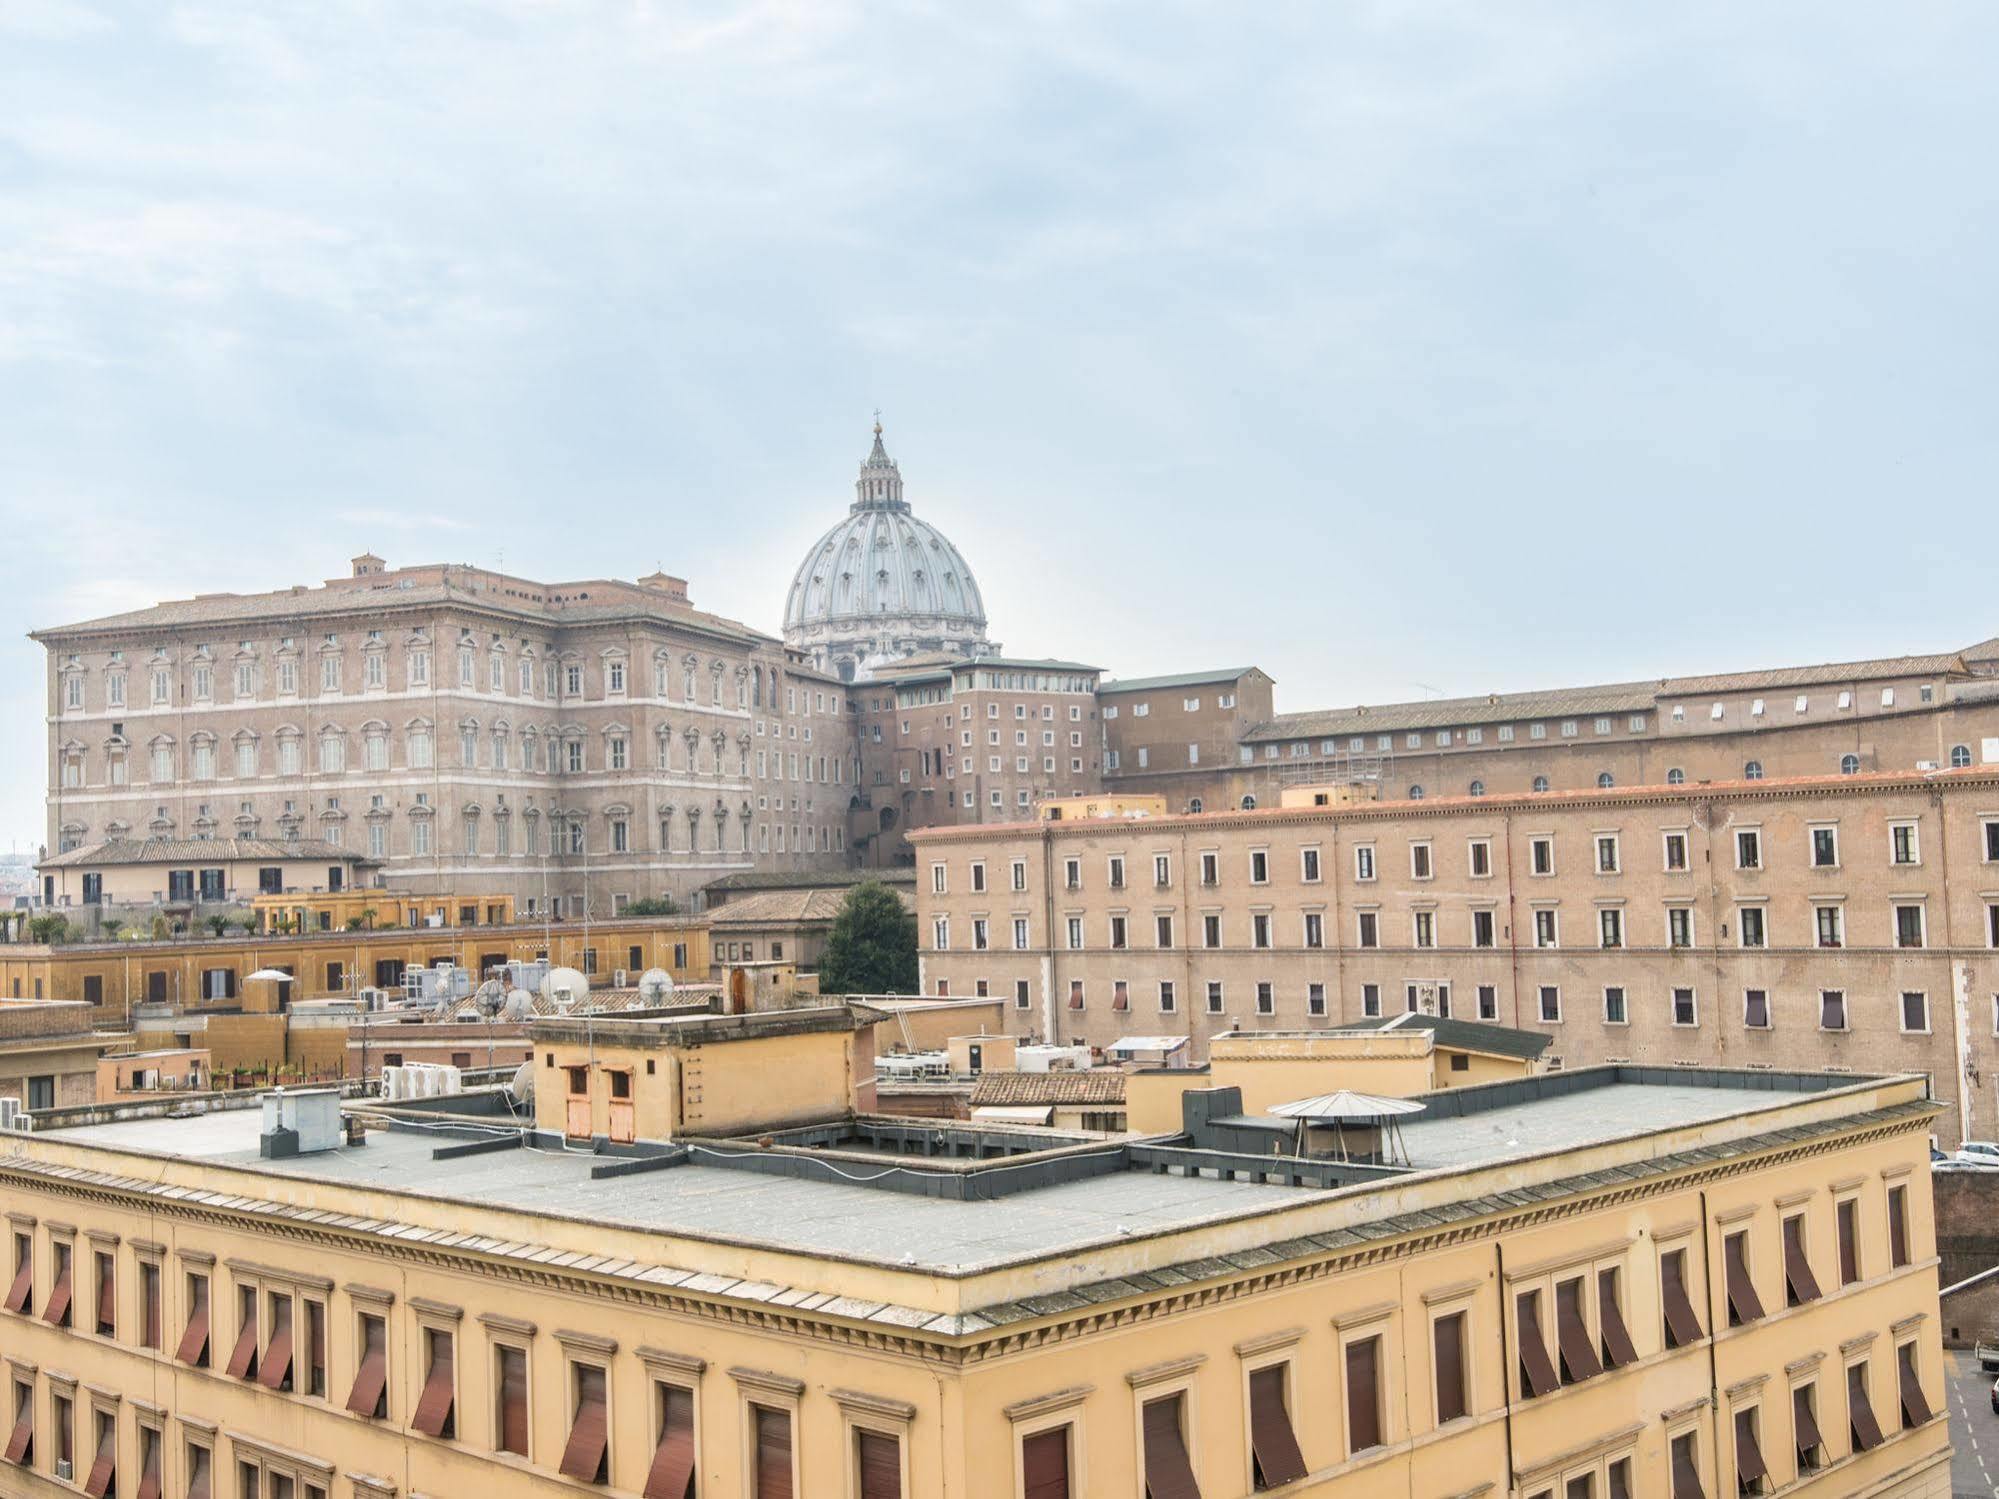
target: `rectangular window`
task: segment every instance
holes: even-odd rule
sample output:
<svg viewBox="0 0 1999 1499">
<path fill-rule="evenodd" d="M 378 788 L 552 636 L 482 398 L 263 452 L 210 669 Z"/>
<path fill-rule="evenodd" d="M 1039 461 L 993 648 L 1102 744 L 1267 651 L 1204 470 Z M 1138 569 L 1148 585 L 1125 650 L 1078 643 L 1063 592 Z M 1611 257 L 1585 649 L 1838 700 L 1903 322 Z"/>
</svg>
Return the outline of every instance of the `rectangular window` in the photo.
<svg viewBox="0 0 1999 1499">
<path fill-rule="evenodd" d="M 752 1466 L 757 1499 L 792 1499 L 794 1462 L 791 1414 L 784 1410 L 754 1404 L 750 1407 L 753 1450 Z"/>
<path fill-rule="evenodd" d="M 1821 826 L 1811 829 L 1812 865 L 1816 868 L 1831 868 L 1838 866 L 1837 829 L 1829 826 Z"/>
<path fill-rule="evenodd" d="M 1375 875 L 1374 848 L 1370 845 L 1362 845 L 1355 848 L 1355 877 L 1357 881 L 1364 882 L 1374 881 Z M 1993 827 L 1999 827 L 1999 823 L 1994 823 Z"/>
<path fill-rule="evenodd" d="M 1745 991 L 1744 1024 L 1749 1029 L 1769 1029 L 1771 1024 L 1767 990 L 1750 989 Z"/>
<path fill-rule="evenodd" d="M 1222 1013 L 1224 1002 L 1224 989 L 1221 981 L 1208 981 L 1206 987 L 1206 1001 L 1208 1013 L 1215 1014 Z"/>
<path fill-rule="evenodd" d="M 1820 992 L 1820 1028 L 1829 1031 L 1845 1031 L 1847 1027 L 1845 996 L 1843 991 L 1826 990 Z"/>
<path fill-rule="evenodd" d="M 1667 909 L 1667 922 L 1669 946 L 1676 948 L 1687 948 L 1693 946 L 1693 912 L 1690 907 L 1674 906 Z"/>
<path fill-rule="evenodd" d="M 1141 1415 L 1146 1492 L 1156 1496 L 1196 1496 L 1199 1491 L 1192 1469 L 1184 1434 L 1184 1395 L 1176 1394 L 1144 1402 Z"/>
<path fill-rule="evenodd" d="M 111 1338 L 116 1336 L 116 1304 L 115 1261 L 112 1253 L 100 1251 L 93 1254 L 96 1288 L 94 1330 L 99 1336 Z"/>
<path fill-rule="evenodd" d="M 1615 907 L 1607 907 L 1599 910 L 1600 946 L 1607 949 L 1622 947 L 1622 910 Z"/>
<path fill-rule="evenodd" d="M 1760 831 L 1744 829 L 1736 833 L 1737 869 L 1754 870 L 1761 868 L 1760 849 Z"/>
<path fill-rule="evenodd" d="M 1600 1269 L 1597 1273 L 1598 1320 L 1602 1362 L 1606 1369 L 1615 1369 L 1636 1362 L 1637 1356 L 1623 1315 L 1621 1291 L 1621 1270 L 1614 1265 Z"/>
<path fill-rule="evenodd" d="M 1432 878 L 1431 846 L 1426 843 L 1415 843 L 1410 846 L 1411 877 L 1415 879 L 1426 880 Z"/>
<path fill-rule="evenodd" d="M 1681 1347 L 1698 1341 L 1703 1335 L 1689 1292 L 1687 1281 L 1687 1250 L 1680 1248 L 1661 1253 L 1659 1264 L 1665 1343 L 1668 1349 Z"/>
<path fill-rule="evenodd" d="M 1071 1499 L 1070 1472 L 1070 1431 L 1067 1425 L 1035 1432 L 1023 1438 L 1020 1449 L 1021 1492 L 1025 1499 Z"/>
<path fill-rule="evenodd" d="M 1460 1311 L 1438 1316 L 1433 1325 L 1433 1364 L 1436 1400 L 1436 1420 L 1439 1425 L 1464 1417 L 1469 1411 L 1466 1375 L 1466 1314 Z"/>
<path fill-rule="evenodd" d="M 1345 1363 L 1349 1452 L 1357 1454 L 1382 1445 L 1382 1400 L 1379 1375 L 1381 1342 L 1377 1335 L 1350 1341 L 1345 1348 Z"/>
<path fill-rule="evenodd" d="M 425 1374 L 412 1424 L 415 1430 L 425 1435 L 447 1439 L 455 1435 L 454 1338 L 448 1330 L 437 1328 L 423 1328 L 422 1333 Z"/>
<path fill-rule="evenodd" d="M 1846 1375 L 1851 1450 L 1856 1453 L 1869 1451 L 1881 1444 L 1883 1436 L 1872 1408 L 1868 1390 L 1867 1365 L 1864 1360 L 1847 1366 Z"/>
<path fill-rule="evenodd" d="M 1551 876 L 1554 872 L 1553 842 L 1551 838 L 1542 837 L 1530 840 L 1530 866 L 1532 874 L 1536 876 Z"/>
<path fill-rule="evenodd" d="M 1761 907 L 1748 906 L 1738 908 L 1738 929 L 1740 945 L 1744 948 L 1763 948 L 1766 944 L 1765 913 Z"/>
<path fill-rule="evenodd" d="M 1561 1016 L 1559 986 L 1545 985 L 1539 987 L 1539 1019 L 1545 1023 L 1559 1023 Z"/>
<path fill-rule="evenodd" d="M 1378 947 L 1378 913 L 1370 911 L 1357 912 L 1357 945 L 1364 949 L 1372 949 Z"/>
<path fill-rule="evenodd" d="M 569 1430 L 558 1469 L 562 1474 L 588 1484 L 608 1483 L 608 1439 L 607 1372 L 599 1365 L 572 1362 L 569 1367 L 571 1414 Z M 784 1436 L 785 1488 L 772 1491 L 789 1495 L 789 1437 L 788 1424 Z M 763 1431 L 757 1431 L 759 1468 L 763 1460 Z M 753 1407 L 761 1415 L 762 1407 Z"/>
<path fill-rule="evenodd" d="M 1541 1294 L 1537 1289 L 1518 1293 L 1516 1300 L 1519 1387 L 1522 1398 L 1532 1398 L 1550 1393 L 1559 1387 L 1560 1380 L 1551 1357 L 1542 1321 Z"/>
<path fill-rule="evenodd" d="M 1280 1364 L 1254 1370 L 1249 1377 L 1251 1455 L 1253 1464 L 1253 1486 L 1259 1490 L 1292 1482 L 1305 1476 L 1307 1471 L 1288 1411 L 1286 1396 L 1286 1365 Z"/>
<path fill-rule="evenodd" d="M 1841 907 L 1834 905 L 1815 906 L 1815 925 L 1817 944 L 1820 948 L 1838 948 L 1843 946 L 1843 928 Z"/>
<path fill-rule="evenodd" d="M 1435 912 L 1420 910 L 1413 913 L 1413 932 L 1414 946 L 1419 949 L 1427 949 L 1435 946 Z"/>
<path fill-rule="evenodd" d="M 1678 1027 L 1690 1027 L 1698 1024 L 1695 990 L 1687 987 L 1675 987 L 1672 991 L 1672 1014 L 1673 1024 Z"/>
<path fill-rule="evenodd" d="M 1672 832 L 1664 835 L 1663 845 L 1664 855 L 1664 868 L 1669 872 L 1683 872 L 1688 869 L 1687 846 L 1687 838 L 1684 833 Z"/>
<path fill-rule="evenodd" d="M 1917 991 L 1905 991 L 1900 994 L 1901 1028 L 1904 1033 L 1927 1033 L 1929 1029 L 1929 1019 L 1926 993 Z"/>
<path fill-rule="evenodd" d="M 1268 882 L 1268 853 L 1263 850 L 1253 850 L 1250 854 L 1250 883 L 1255 884 L 1263 884 Z"/>
<path fill-rule="evenodd" d="M 1259 912 L 1252 914 L 1252 947 L 1259 949 L 1267 949 L 1271 946 L 1270 925 L 1271 919 L 1268 913 Z"/>
<path fill-rule="evenodd" d="M 1320 982 L 1312 982 L 1307 984 L 1307 1006 L 1308 1014 L 1314 1016 L 1324 1016 L 1326 1012 L 1326 1002 L 1325 985 Z"/>
<path fill-rule="evenodd" d="M 1628 1023 L 1628 1017 L 1625 988 L 1619 986 L 1609 986 L 1604 989 L 1604 1017 L 1607 1024 L 1623 1025 Z"/>
<path fill-rule="evenodd" d="M 1309 949 L 1323 948 L 1323 915 L 1318 912 L 1308 912 L 1304 914 L 1303 933 L 1304 946 Z"/>
<path fill-rule="evenodd" d="M 1477 1013 L 1480 1020 L 1497 1020 L 1497 993 L 1495 985 L 1484 984 L 1477 987 Z"/>
<path fill-rule="evenodd" d="M 1619 841 L 1616 835 L 1599 835 L 1595 840 L 1597 872 L 1603 874 L 1616 874 L 1619 870 Z"/>
<path fill-rule="evenodd" d="M 1577 1383 L 1603 1372 L 1597 1344 L 1588 1327 L 1588 1281 L 1583 1275 L 1557 1282 L 1555 1286 L 1556 1342 L 1561 1383 Z"/>
<path fill-rule="evenodd" d="M 1478 948 L 1492 948 L 1495 944 L 1495 915 L 1491 909 L 1476 909 L 1471 912 L 1472 923 L 1473 945 Z"/>
<path fill-rule="evenodd" d="M 1887 1191 L 1888 1231 L 1891 1269 L 1906 1268 L 1911 1262 L 1909 1229 L 1907 1215 L 1908 1191 L 1906 1185 L 1893 1185 Z"/>
<path fill-rule="evenodd" d="M 1787 1306 L 1799 1306 L 1818 1299 L 1821 1293 L 1810 1267 L 1805 1238 L 1806 1221 L 1802 1213 L 1783 1218 L 1781 1228 L 1785 1273 Z"/>
<path fill-rule="evenodd" d="M 356 1376 L 345 1407 L 349 1412 L 367 1419 L 384 1419 L 387 1414 L 387 1373 L 386 1322 L 382 1316 L 362 1312 L 359 1316 L 359 1352 Z"/>
<path fill-rule="evenodd" d="M 1815 1384 L 1807 1383 L 1792 1389 L 1793 1442 L 1797 1457 L 1797 1468 L 1800 1475 L 1816 1471 L 1825 1461 L 1823 1438 L 1817 1420 Z"/>
<path fill-rule="evenodd" d="M 1176 995 L 1173 981 L 1159 981 L 1159 1008 L 1162 1013 L 1173 1013 L 1176 1008 Z"/>
<path fill-rule="evenodd" d="M 1908 866 L 1920 863 L 1917 824 L 1896 824 L 1891 826 L 1891 862 L 1896 865 Z"/>
<path fill-rule="evenodd" d="M 12 1423 L 4 1455 L 4 1461 L 30 1468 L 36 1459 L 33 1449 L 34 1427 L 34 1383 L 16 1377 L 12 1382 L 13 1398 Z"/>
<path fill-rule="evenodd" d="M 1913 1340 L 1898 1344 L 1896 1358 L 1902 1430 L 1909 1430 L 1927 1424 L 1933 1417 L 1934 1413 L 1923 1391 L 1919 1372 L 1917 1344 Z"/>
<path fill-rule="evenodd" d="M 1468 846 L 1469 872 L 1473 878 L 1483 878 L 1491 875 L 1491 850 L 1490 841 L 1485 839 L 1470 840 Z"/>
<path fill-rule="evenodd" d="M 44 1321 L 53 1326 L 67 1328 L 72 1325 L 72 1295 L 73 1251 L 69 1244 L 56 1241 L 53 1245 L 54 1278 L 48 1302 L 42 1315 Z"/>
<path fill-rule="evenodd" d="M 1925 947 L 1925 930 L 1924 907 L 1916 904 L 1898 904 L 1894 907 L 1895 923 L 1895 943 L 1898 948 L 1910 949 Z"/>
<path fill-rule="evenodd" d="M 1552 948 L 1558 946 L 1558 932 L 1557 913 L 1551 909 L 1539 909 L 1534 912 L 1535 934 L 1535 946 L 1541 948 Z"/>
<path fill-rule="evenodd" d="M 1760 1449 L 1756 1408 L 1752 1406 L 1735 1411 L 1733 1419 L 1735 1467 L 1738 1493 L 1744 1495 L 1759 1494 L 1766 1491 L 1769 1474 Z"/>
<path fill-rule="evenodd" d="M 1382 1012 L 1381 1007 L 1380 988 L 1378 984 L 1364 983 L 1361 990 L 1361 1005 L 1363 1017 L 1379 1017 Z"/>
</svg>

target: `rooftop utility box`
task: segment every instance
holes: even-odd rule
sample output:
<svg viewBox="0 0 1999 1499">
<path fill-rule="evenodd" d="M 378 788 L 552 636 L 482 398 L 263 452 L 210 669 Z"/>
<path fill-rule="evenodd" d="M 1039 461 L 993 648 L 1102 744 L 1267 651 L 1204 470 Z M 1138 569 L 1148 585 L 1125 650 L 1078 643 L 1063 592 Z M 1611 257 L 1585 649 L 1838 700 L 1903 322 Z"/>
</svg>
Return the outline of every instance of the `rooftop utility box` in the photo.
<svg viewBox="0 0 1999 1499">
<path fill-rule="evenodd" d="M 284 1158 L 336 1149 L 341 1141 L 341 1100 L 337 1089 L 289 1090 L 277 1089 L 262 1096 L 262 1126 L 258 1150 L 262 1158 Z"/>
</svg>

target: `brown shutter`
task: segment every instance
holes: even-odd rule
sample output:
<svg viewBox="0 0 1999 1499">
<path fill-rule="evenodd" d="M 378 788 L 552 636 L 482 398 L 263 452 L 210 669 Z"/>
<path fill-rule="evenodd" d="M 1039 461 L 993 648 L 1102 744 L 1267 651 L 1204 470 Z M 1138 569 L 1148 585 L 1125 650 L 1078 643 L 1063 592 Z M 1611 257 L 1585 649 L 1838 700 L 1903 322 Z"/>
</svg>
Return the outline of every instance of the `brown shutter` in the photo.
<svg viewBox="0 0 1999 1499">
<path fill-rule="evenodd" d="M 189 1448 L 189 1480 L 186 1499 L 211 1499 L 210 1475 L 212 1458 L 208 1449 L 200 1447 Z"/>
<path fill-rule="evenodd" d="M 1842 1285 L 1850 1285 L 1860 1280 L 1857 1263 L 1857 1204 L 1851 1199 L 1838 1204 L 1836 1212 L 1840 1274 Z"/>
<path fill-rule="evenodd" d="M 1784 1220 L 1782 1231 L 1785 1269 L 1788 1292 L 1795 1304 L 1804 1304 L 1818 1299 L 1821 1292 L 1809 1265 L 1803 1236 L 1804 1220 L 1801 1215 Z"/>
<path fill-rule="evenodd" d="M 607 1438 L 607 1422 L 605 1376 L 603 1370 L 590 1366 L 577 1366 L 577 1408 L 560 1465 L 562 1474 L 587 1482 L 594 1482 L 605 1458 Z"/>
<path fill-rule="evenodd" d="M 1348 1344 L 1345 1353 L 1346 1389 L 1351 1453 L 1356 1454 L 1381 1445 L 1379 1376 L 1378 1365 L 1379 1339 L 1371 1337 Z"/>
<path fill-rule="evenodd" d="M 1769 1475 L 1757 1440 L 1753 1413 L 1747 1409 L 1735 1413 L 1735 1461 L 1739 1489 L 1752 1492 L 1751 1485 Z"/>
<path fill-rule="evenodd" d="M 1559 1381 L 1549 1355 L 1539 1319 L 1539 1292 L 1526 1292 L 1516 1298 L 1522 1392 L 1530 1398 L 1551 1392 L 1559 1386 Z"/>
<path fill-rule="evenodd" d="M 99 1274 L 96 1320 L 98 1328 L 116 1328 L 116 1297 L 115 1262 L 110 1255 L 99 1255 L 97 1259 Z"/>
<path fill-rule="evenodd" d="M 1764 1313 L 1753 1286 L 1746 1261 L 1746 1231 L 1727 1236 L 1724 1245 L 1725 1274 L 1727 1299 L 1733 1321 L 1737 1324 L 1745 1324 L 1761 1319 Z"/>
<path fill-rule="evenodd" d="M 759 1406 L 753 1408 L 755 1413 L 755 1499 L 793 1499 L 792 1468 L 792 1436 L 790 1414 L 785 1411 Z"/>
<path fill-rule="evenodd" d="M 364 1342 L 361 1359 L 346 1407 L 349 1412 L 367 1418 L 373 1418 L 384 1393 L 386 1382 L 385 1324 L 381 1319 L 369 1318 L 364 1321 Z"/>
<path fill-rule="evenodd" d="M 1464 1313 L 1458 1312 L 1439 1317 L 1433 1328 L 1437 1417 L 1439 1425 L 1467 1415 L 1466 1388 L 1463 1365 L 1464 1343 Z"/>
<path fill-rule="evenodd" d="M 183 1363 L 198 1366 L 206 1362 L 209 1337 L 209 1300 L 207 1292 L 208 1283 L 205 1277 L 193 1281 L 193 1302 L 185 1332 L 176 1353 L 176 1358 Z"/>
<path fill-rule="evenodd" d="M 1675 1441 L 1672 1446 L 1671 1455 L 1672 1499 L 1706 1499 L 1695 1463 L 1693 1447 L 1691 1441 Z"/>
<path fill-rule="evenodd" d="M 1562 1364 L 1562 1373 L 1567 1382 L 1576 1383 L 1602 1373 L 1602 1366 L 1586 1325 L 1583 1297 L 1584 1280 L 1578 1278 L 1559 1283 L 1556 1288 L 1557 1342 Z"/>
<path fill-rule="evenodd" d="M 1253 1455 L 1259 1478 L 1258 1487 L 1273 1487 L 1303 1477 L 1307 1471 L 1284 1401 L 1284 1370 L 1281 1365 L 1254 1370 L 1250 1376 L 1251 1436 Z"/>
<path fill-rule="evenodd" d="M 1068 1007 L 1073 1010 L 1081 1010 L 1084 1006 L 1084 995 L 1081 981 L 1072 981 Z"/>
<path fill-rule="evenodd" d="M 431 1360 L 412 1422 L 413 1428 L 423 1434 L 435 1437 L 442 1436 L 452 1411 L 454 1400 L 454 1362 L 452 1341 L 448 1336 L 433 1332 L 428 1338 Z"/>
<path fill-rule="evenodd" d="M 266 1388 L 277 1390 L 285 1384 L 289 1376 L 293 1357 L 293 1334 L 290 1297 L 284 1297 L 273 1303 L 271 1336 L 259 1368 L 258 1381 Z"/>
<path fill-rule="evenodd" d="M 1899 1393 L 1904 1429 L 1919 1427 L 1931 1420 L 1934 1414 L 1924 1395 L 1915 1363 L 1915 1344 L 1909 1343 L 1898 1350 Z"/>
<path fill-rule="evenodd" d="M 73 1255 L 63 1260 L 63 1269 L 52 1291 L 43 1315 L 45 1322 L 54 1325 L 63 1325 L 67 1316 L 72 1294 Z"/>
<path fill-rule="evenodd" d="M 95 1457 L 84 1486 L 84 1492 L 93 1499 L 103 1499 L 109 1490 L 115 1474 L 117 1426 L 115 1421 L 104 1421 L 100 1433 Z"/>
<path fill-rule="evenodd" d="M 1148 1499 L 1200 1499 L 1199 1489 L 1192 1471 L 1181 1428 L 1182 1396 L 1174 1395 L 1145 1403 L 1142 1414 L 1145 1466 L 1145 1492 Z"/>
<path fill-rule="evenodd" d="M 901 1476 L 900 1443 L 896 1437 L 879 1432 L 860 1430 L 857 1434 L 860 1499 L 902 1499 Z"/>
<path fill-rule="evenodd" d="M 33 1259 L 24 1256 L 4 1302 L 5 1311 L 21 1313 L 26 1310 L 32 1293 Z"/>
<path fill-rule="evenodd" d="M 1619 1272 L 1613 1268 L 1598 1273 L 1598 1290 L 1599 1320 L 1606 1368 L 1616 1369 L 1637 1361 L 1637 1356 L 1621 1312 L 1619 1301 Z"/>
<path fill-rule="evenodd" d="M 1071 1499 L 1069 1479 L 1069 1435 L 1067 1426 L 1035 1433 L 1025 1438 L 1021 1450 L 1022 1484 L 1023 1499 Z"/>
<path fill-rule="evenodd" d="M 1630 1487 L 1630 1465 L 1628 1460 L 1614 1461 L 1608 1468 L 1607 1499 L 1632 1499 Z"/>
<path fill-rule="evenodd" d="M 501 1410 L 501 1449 L 522 1456 L 529 1455 L 526 1354 L 523 1350 L 502 1346 L 499 1351 L 499 1374 Z"/>
<path fill-rule="evenodd" d="M 243 1317 L 238 1339 L 225 1369 L 226 1374 L 232 1378 L 253 1377 L 257 1350 L 258 1333 L 253 1301 L 250 1315 Z"/>
<path fill-rule="evenodd" d="M 4 1453 L 4 1461 L 17 1464 L 22 1462 L 32 1442 L 33 1432 L 33 1407 L 32 1398 L 23 1402 Z"/>
<path fill-rule="evenodd" d="M 693 1392 L 680 1387 L 662 1384 L 658 1386 L 662 1399 L 662 1422 L 657 1449 L 642 1493 L 643 1499 L 688 1499 L 693 1491 L 694 1457 Z"/>
<path fill-rule="evenodd" d="M 1660 1264 L 1662 1298 L 1668 1347 L 1678 1347 L 1698 1341 L 1702 1335 L 1701 1327 L 1690 1300 L 1685 1282 L 1685 1251 L 1675 1251 L 1661 1257 Z"/>
<path fill-rule="evenodd" d="M 1891 1262 L 1892 1268 L 1902 1268 L 1908 1266 L 1910 1259 L 1906 1210 L 1907 1194 L 1905 1188 L 1895 1187 L 1888 1191 L 1888 1210 Z"/>
<path fill-rule="evenodd" d="M 1868 1451 L 1881 1444 L 1883 1437 L 1869 1402 L 1864 1380 L 1864 1364 L 1855 1364 L 1847 1370 L 1847 1390 L 1852 1444 L 1855 1451 Z"/>
<path fill-rule="evenodd" d="M 1795 1444 L 1801 1459 L 1800 1468 L 1807 1466 L 1802 1458 L 1823 1446 L 1823 1439 L 1816 1422 L 1809 1386 L 1800 1386 L 1793 1391 L 1793 1415 Z"/>
<path fill-rule="evenodd" d="M 160 1462 L 161 1438 L 157 1434 L 151 1445 L 146 1445 L 142 1437 L 142 1465 L 141 1476 L 135 1499 L 162 1499 L 162 1484 Z"/>
</svg>

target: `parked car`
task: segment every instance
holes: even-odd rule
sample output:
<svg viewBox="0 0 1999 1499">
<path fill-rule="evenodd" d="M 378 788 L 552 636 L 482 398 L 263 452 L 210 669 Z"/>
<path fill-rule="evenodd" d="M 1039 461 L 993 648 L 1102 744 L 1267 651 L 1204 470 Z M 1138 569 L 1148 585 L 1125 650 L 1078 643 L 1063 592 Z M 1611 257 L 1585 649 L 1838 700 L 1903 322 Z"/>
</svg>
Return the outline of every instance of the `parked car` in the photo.
<svg viewBox="0 0 1999 1499">
<path fill-rule="evenodd" d="M 1989 1342 L 1981 1338 L 1975 1344 L 1975 1357 L 1982 1371 L 1989 1374 L 1999 1373 L 1999 1342 Z"/>
<path fill-rule="evenodd" d="M 1993 1410 L 1995 1414 L 1999 1414 L 1999 1380 L 1995 1380 L 1991 1396 Z"/>
<path fill-rule="evenodd" d="M 1988 1164 L 1999 1168 L 1999 1142 L 1972 1140 L 1961 1142 L 1957 1155 L 1962 1159 L 1972 1160 L 1974 1164 Z"/>
</svg>

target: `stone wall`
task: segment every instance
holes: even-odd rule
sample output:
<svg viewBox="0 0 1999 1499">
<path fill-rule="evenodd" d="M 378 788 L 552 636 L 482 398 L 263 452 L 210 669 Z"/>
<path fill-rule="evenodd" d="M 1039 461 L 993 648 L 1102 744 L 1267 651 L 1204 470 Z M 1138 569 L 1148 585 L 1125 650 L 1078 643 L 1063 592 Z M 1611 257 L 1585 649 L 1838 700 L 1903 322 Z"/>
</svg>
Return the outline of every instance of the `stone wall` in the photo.
<svg viewBox="0 0 1999 1499">
<path fill-rule="evenodd" d="M 1999 1266 L 1999 1170 L 1932 1173 L 1937 1248 L 1940 1259 L 1940 1285 L 1950 1287 Z M 1991 1324 L 1999 1332 L 1999 1318 Z"/>
</svg>

